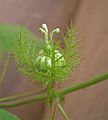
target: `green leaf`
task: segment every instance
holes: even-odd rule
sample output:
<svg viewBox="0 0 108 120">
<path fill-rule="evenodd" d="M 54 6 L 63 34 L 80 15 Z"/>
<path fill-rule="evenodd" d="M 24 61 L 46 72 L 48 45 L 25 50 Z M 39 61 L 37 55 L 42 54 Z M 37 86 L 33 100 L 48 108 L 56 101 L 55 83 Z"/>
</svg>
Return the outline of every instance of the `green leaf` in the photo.
<svg viewBox="0 0 108 120">
<path fill-rule="evenodd" d="M 7 111 L 0 109 L 0 120 L 20 120 L 17 116 L 12 114 Z"/>
<path fill-rule="evenodd" d="M 22 30 L 24 34 L 24 38 L 22 39 L 31 39 L 36 40 L 36 43 L 38 47 L 39 48 L 43 46 L 43 42 L 42 41 L 38 41 L 40 40 L 31 32 L 27 29 L 21 26 L 15 25 L 1 24 L 0 25 L 0 51 L 3 52 L 3 51 L 8 52 L 13 51 L 13 41 L 15 41 L 18 35 Z"/>
</svg>

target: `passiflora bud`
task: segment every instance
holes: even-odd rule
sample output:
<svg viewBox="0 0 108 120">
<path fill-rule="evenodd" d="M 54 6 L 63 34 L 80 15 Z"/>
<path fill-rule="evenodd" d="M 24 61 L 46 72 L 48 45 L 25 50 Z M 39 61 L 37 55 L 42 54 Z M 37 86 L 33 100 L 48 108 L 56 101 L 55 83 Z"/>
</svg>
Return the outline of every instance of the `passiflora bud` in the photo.
<svg viewBox="0 0 108 120">
<path fill-rule="evenodd" d="M 39 53 L 39 57 L 38 55 L 36 62 L 37 60 L 37 62 L 40 66 L 41 67 L 43 68 L 43 67 L 47 67 L 47 70 L 49 66 L 50 68 L 52 65 L 52 60 L 51 62 L 52 54 L 52 53 L 48 56 L 45 55 L 45 51 L 44 53 L 42 49 Z M 65 60 L 62 54 L 57 50 L 56 49 L 54 53 L 55 55 L 55 67 L 59 66 L 58 67 L 65 65 Z M 44 69 L 45 69 L 46 68 L 44 68 Z"/>
<path fill-rule="evenodd" d="M 63 55 L 58 51 L 60 50 L 54 50 L 54 53 L 51 51 L 53 51 L 52 44 L 53 46 L 52 39 L 54 33 L 59 33 L 60 31 L 60 29 L 58 28 L 54 29 L 51 33 L 50 36 L 50 40 L 52 41 L 48 41 L 48 28 L 46 24 L 42 24 L 42 28 L 41 26 L 40 31 L 44 33 L 45 35 L 46 44 L 46 48 L 41 50 L 38 55 L 36 62 L 37 60 L 37 62 L 40 66 L 41 67 L 45 69 L 45 66 L 47 70 L 49 68 L 47 67 L 52 67 L 52 55 L 53 53 L 55 57 L 54 56 L 55 60 L 54 58 L 55 64 L 54 62 L 55 66 L 55 67 L 59 67 L 64 65 L 65 63 L 65 61 Z"/>
<path fill-rule="evenodd" d="M 57 50 L 55 50 L 55 66 L 61 66 L 65 65 L 65 60 L 62 54 Z"/>
<path fill-rule="evenodd" d="M 36 61 L 40 66 L 41 67 L 44 69 L 50 67 L 51 67 L 51 58 L 47 56 L 43 55 L 39 55 L 36 60 Z"/>
</svg>

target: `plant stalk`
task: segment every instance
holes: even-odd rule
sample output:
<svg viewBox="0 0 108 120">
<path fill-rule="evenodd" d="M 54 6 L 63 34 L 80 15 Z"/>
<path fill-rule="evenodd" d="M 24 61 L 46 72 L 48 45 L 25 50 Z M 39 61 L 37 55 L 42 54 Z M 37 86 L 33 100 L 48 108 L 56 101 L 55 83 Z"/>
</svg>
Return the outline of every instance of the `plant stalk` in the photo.
<svg viewBox="0 0 108 120">
<path fill-rule="evenodd" d="M 106 73 L 105 73 L 93 79 L 87 80 L 85 81 L 71 86 L 60 90 L 58 92 L 59 94 L 64 96 L 65 95 L 71 93 L 75 91 L 79 91 L 78 90 L 86 88 L 101 82 L 108 79 L 108 72 Z"/>
<path fill-rule="evenodd" d="M 0 102 L 3 102 L 12 101 L 16 99 L 17 101 L 17 99 L 26 97 L 31 95 L 34 94 L 40 93 L 44 91 L 46 89 L 31 89 L 33 90 L 28 90 L 17 94 L 9 97 L 0 98 Z"/>
<path fill-rule="evenodd" d="M 48 106 L 46 106 L 45 110 L 44 114 L 45 113 L 43 117 L 43 120 L 55 120 L 55 117 L 57 106 L 56 100 L 55 102 L 54 100 L 50 107 Z"/>
<path fill-rule="evenodd" d="M 6 61 L 4 65 L 3 70 L 0 77 L 0 87 L 5 77 L 8 67 L 10 60 L 10 54 L 8 54 Z"/>
<path fill-rule="evenodd" d="M 79 83 L 75 85 L 73 85 L 67 88 L 59 90 L 56 92 L 60 95 L 64 95 L 63 96 L 68 94 L 79 90 L 85 88 L 89 87 L 103 81 L 108 79 L 108 73 L 104 73 L 104 74 L 97 77 L 93 79 L 84 81 L 84 82 Z M 47 94 L 41 94 L 43 95 L 39 95 L 32 97 L 19 100 L 14 101 L 16 102 L 8 103 L 0 103 L 0 108 L 14 107 L 26 104 L 32 103 L 32 102 L 45 100 L 47 98 Z"/>
<path fill-rule="evenodd" d="M 69 119 L 66 113 L 60 104 L 58 103 L 57 105 L 64 118 L 64 120 L 69 120 Z"/>
<path fill-rule="evenodd" d="M 4 103 L 0 103 L 0 108 L 4 108 L 17 107 L 18 106 L 27 104 L 32 103 L 38 101 L 40 101 L 45 100 L 46 96 L 46 94 L 42 94 L 44 95 L 32 96 L 34 97 L 25 98 L 17 100 L 14 102 L 9 102 L 5 103 L 4 101 Z"/>
</svg>

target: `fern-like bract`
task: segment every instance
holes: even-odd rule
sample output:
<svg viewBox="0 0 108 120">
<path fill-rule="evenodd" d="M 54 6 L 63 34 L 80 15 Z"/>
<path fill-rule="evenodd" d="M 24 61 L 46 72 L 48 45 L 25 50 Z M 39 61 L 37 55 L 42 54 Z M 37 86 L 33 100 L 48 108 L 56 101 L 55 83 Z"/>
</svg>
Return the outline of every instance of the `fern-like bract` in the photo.
<svg viewBox="0 0 108 120">
<path fill-rule="evenodd" d="M 61 47 L 60 42 L 58 42 L 55 44 L 53 44 L 53 40 L 52 40 L 54 31 L 55 32 L 59 32 L 59 29 L 54 29 L 50 35 L 50 39 L 48 36 L 48 32 L 46 28 L 45 28 L 45 29 L 41 28 L 41 32 L 42 32 L 45 34 L 46 46 L 41 49 L 38 49 L 37 51 L 37 46 L 38 47 L 35 40 L 31 39 L 24 39 L 26 34 L 22 33 L 24 32 L 19 33 L 19 34 L 15 43 L 15 51 L 14 53 L 16 61 L 20 71 L 24 73 L 24 74 L 28 76 L 34 81 L 41 84 L 42 85 L 47 85 L 48 81 L 54 81 L 59 82 L 68 78 L 69 74 L 74 70 L 77 64 L 79 64 L 79 57 L 80 49 L 79 51 L 80 40 L 75 40 L 77 35 L 76 32 L 72 26 L 71 27 L 67 29 L 66 35 L 64 35 L 63 34 L 62 39 L 64 46 L 64 48 Z M 46 31 L 44 30 L 46 29 Z"/>
</svg>

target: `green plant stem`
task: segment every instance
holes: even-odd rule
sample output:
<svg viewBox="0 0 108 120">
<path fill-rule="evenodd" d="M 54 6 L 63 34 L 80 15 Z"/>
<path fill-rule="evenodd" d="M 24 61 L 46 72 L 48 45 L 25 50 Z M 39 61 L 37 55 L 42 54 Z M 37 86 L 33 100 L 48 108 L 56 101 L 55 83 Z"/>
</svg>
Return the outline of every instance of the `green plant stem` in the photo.
<svg viewBox="0 0 108 120">
<path fill-rule="evenodd" d="M 75 91 L 79 91 L 78 90 L 86 88 L 96 84 L 103 81 L 108 79 L 108 73 L 104 73 L 104 74 L 97 77 L 93 79 L 87 80 L 83 82 L 73 85 L 67 88 L 62 89 L 58 91 L 59 94 L 64 96 L 65 95 L 71 93 Z"/>
<path fill-rule="evenodd" d="M 0 76 L 0 87 L 5 77 L 5 75 L 7 71 L 8 66 L 10 61 L 10 54 L 8 54 L 6 61 L 4 65 L 3 70 Z"/>
<path fill-rule="evenodd" d="M 49 80 L 48 83 L 47 96 L 47 100 L 48 98 L 47 102 L 50 106 L 50 98 L 52 94 L 53 88 L 53 82 L 55 75 L 54 77 L 55 73 L 55 47 L 53 45 L 52 36 L 53 38 L 52 34 L 50 34 L 50 38 L 52 49 L 51 63 L 51 70 L 50 68 L 51 72 L 50 70 L 51 74 L 51 79 L 53 80 Z"/>
<path fill-rule="evenodd" d="M 57 105 L 64 118 L 64 120 L 69 120 L 69 119 L 66 113 L 60 104 L 58 103 Z"/>
<path fill-rule="evenodd" d="M 2 59 L 2 52 L 0 50 L 0 62 Z"/>
<path fill-rule="evenodd" d="M 43 116 L 43 120 L 55 120 L 55 116 L 57 105 L 55 101 L 55 99 L 52 103 L 52 105 L 51 103 L 49 107 L 47 104 L 45 107 L 44 115 Z"/>
<path fill-rule="evenodd" d="M 50 109 L 49 107 L 50 111 L 49 120 L 55 120 L 55 116 L 57 105 L 57 101 L 55 99 L 52 103 L 52 105 Z"/>
<path fill-rule="evenodd" d="M 52 96 L 52 91 L 53 91 L 53 81 L 55 76 L 54 75 L 55 75 L 55 47 L 52 47 L 52 57 L 51 57 L 51 65 L 53 66 L 51 67 L 51 78 L 53 79 L 49 81 L 49 86 L 48 86 L 48 97 L 49 98 L 48 101 L 47 101 L 48 103 L 47 103 L 49 108 L 48 114 L 49 113 L 48 120 L 54 120 L 55 119 L 55 109 L 57 109 L 55 108 L 56 106 L 55 106 L 55 101 L 54 100 L 51 103 L 50 98 Z M 50 36 L 50 39 L 51 39 L 52 43 L 53 44 L 53 41 L 52 41 L 52 35 Z M 52 46 L 53 46 L 53 45 Z"/>
<path fill-rule="evenodd" d="M 37 88 L 34 89 L 25 91 L 12 96 L 8 97 L 0 98 L 0 102 L 3 102 L 12 101 L 19 98 L 24 97 L 22 98 L 29 96 L 33 94 L 36 94 L 44 91 L 46 89 L 35 89 Z"/>
<path fill-rule="evenodd" d="M 33 96 L 33 97 L 26 98 L 19 100 L 14 101 L 16 102 L 11 102 L 7 103 L 9 102 L 5 103 L 0 103 L 0 108 L 7 108 L 14 107 L 26 104 L 33 103 L 33 102 L 45 100 L 46 96 L 46 94 L 42 94 L 44 95 Z"/>
<path fill-rule="evenodd" d="M 104 74 L 99 76 L 93 79 L 84 81 L 84 82 L 76 84 L 77 85 L 73 85 L 67 88 L 59 90 L 56 92 L 60 95 L 64 95 L 63 96 L 67 94 L 71 93 L 75 91 L 77 91 L 81 89 L 89 87 L 103 81 L 108 79 L 108 73 L 106 73 Z M 33 97 L 20 100 L 17 101 L 16 99 L 16 102 L 9 103 L 5 104 L 6 103 L 0 103 L 0 108 L 13 107 L 14 107 L 25 104 L 32 103 L 32 102 L 45 100 L 47 96 L 48 95 L 44 94 L 42 95 L 38 95 Z"/>
</svg>

